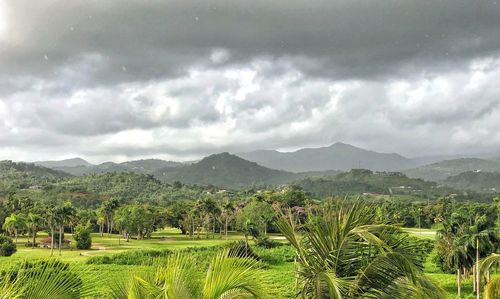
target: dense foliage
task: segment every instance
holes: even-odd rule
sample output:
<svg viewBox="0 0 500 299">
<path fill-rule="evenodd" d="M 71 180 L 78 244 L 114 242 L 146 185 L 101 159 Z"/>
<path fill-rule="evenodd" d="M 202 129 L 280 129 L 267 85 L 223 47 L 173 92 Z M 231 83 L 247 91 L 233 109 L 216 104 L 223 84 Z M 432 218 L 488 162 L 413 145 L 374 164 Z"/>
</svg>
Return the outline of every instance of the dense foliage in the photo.
<svg viewBox="0 0 500 299">
<path fill-rule="evenodd" d="M 76 248 L 79 249 L 90 249 L 92 245 L 91 230 L 90 225 L 78 224 L 75 228 L 74 232 L 73 237 L 76 243 Z"/>
<path fill-rule="evenodd" d="M 16 252 L 17 251 L 16 246 L 15 244 L 11 238 L 2 234 L 0 234 L 0 256 L 6 256 L 4 257 L 10 256 Z"/>
</svg>

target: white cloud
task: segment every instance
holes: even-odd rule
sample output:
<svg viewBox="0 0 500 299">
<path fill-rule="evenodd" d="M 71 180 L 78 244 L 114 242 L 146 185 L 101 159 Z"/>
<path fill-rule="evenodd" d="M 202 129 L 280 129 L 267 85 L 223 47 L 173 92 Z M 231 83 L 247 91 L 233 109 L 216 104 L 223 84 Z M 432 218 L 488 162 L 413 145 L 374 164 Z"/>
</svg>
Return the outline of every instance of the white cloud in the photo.
<svg viewBox="0 0 500 299">
<path fill-rule="evenodd" d="M 360 1 L 320 1 L 312 3 L 291 1 L 285 6 L 256 1 L 241 1 L 230 6 L 220 1 L 194 4 L 185 1 L 151 2 L 137 1 L 124 4 L 120 1 L 76 1 L 61 6 L 58 0 L 42 1 L 8 0 L 0 3 L 0 99 L 0 158 L 39 160 L 79 155 L 94 161 L 148 157 L 191 159 L 222 150 L 238 152 L 261 148 L 293 149 L 342 141 L 380 151 L 395 151 L 409 155 L 497 150 L 500 146 L 500 91 L 499 8 L 486 3 L 479 13 L 475 2 L 457 0 L 446 0 L 439 5 L 416 0 L 403 3 L 397 0 L 377 4 Z M 130 20 L 124 28 L 123 19 Z M 451 22 L 442 23 L 444 16 Z M 475 24 L 464 28 L 463 23 Z"/>
<path fill-rule="evenodd" d="M 416 155 L 425 150 L 431 153 L 490 150 L 500 145 L 498 136 L 500 111 L 499 88 L 494 82 L 500 81 L 500 70 L 498 60 L 489 62 L 488 68 L 477 68 L 478 62 L 474 62 L 465 70 L 407 80 L 385 81 L 337 81 L 309 78 L 294 70 L 270 78 L 264 76 L 270 61 L 255 61 L 246 68 L 197 68 L 178 78 L 118 85 L 73 91 L 70 95 L 53 95 L 50 91 L 56 82 L 50 81 L 46 91 L 43 82 L 30 90 L 14 94 L 0 99 L 0 113 L 4 129 L 1 138 L 3 146 L 11 150 L 0 152 L 6 158 L 15 151 L 21 156 L 36 160 L 43 151 L 64 157 L 67 150 L 94 159 L 118 159 L 159 156 L 181 159 L 189 159 L 213 152 L 225 150 L 240 151 L 261 148 L 277 148 L 286 149 L 326 144 L 339 140 L 383 151 L 400 151 L 404 154 Z"/>
</svg>

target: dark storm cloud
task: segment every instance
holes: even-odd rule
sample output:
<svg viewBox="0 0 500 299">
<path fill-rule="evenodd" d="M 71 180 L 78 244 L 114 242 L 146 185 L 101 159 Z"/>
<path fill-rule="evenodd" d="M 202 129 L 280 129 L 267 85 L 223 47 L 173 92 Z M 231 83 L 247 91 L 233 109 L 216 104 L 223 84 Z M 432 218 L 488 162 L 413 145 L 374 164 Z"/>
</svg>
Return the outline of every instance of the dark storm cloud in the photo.
<svg viewBox="0 0 500 299">
<path fill-rule="evenodd" d="M 500 46 L 500 5 L 490 1 L 448 0 L 440 1 L 402 1 L 396 0 L 380 1 L 348 0 L 342 1 L 175 1 L 42 1 L 10 0 L 7 5 L 10 36 L 3 50 L 0 66 L 3 75 L 57 76 L 61 65 L 71 65 L 89 54 L 99 55 L 102 64 L 81 84 L 104 84 L 108 82 L 144 80 L 183 74 L 190 66 L 205 62 L 214 49 L 226 49 L 230 55 L 225 63 L 246 63 L 256 57 L 286 58 L 297 68 L 307 73 L 338 78 L 395 76 L 441 68 L 447 69 L 476 57 L 496 53 Z"/>
<path fill-rule="evenodd" d="M 397 151 L 407 154 L 494 150 L 500 148 L 500 89 L 500 5 L 495 1 L 443 0 L 432 1 L 410 0 L 367 1 L 363 0 L 311 1 L 118 1 L 7 0 L 0 4 L 0 157 L 37 160 L 72 155 L 82 155 L 99 160 L 152 156 L 189 159 L 219 151 L 241 152 L 261 148 L 289 149 L 325 145 L 339 140 L 381 151 Z"/>
</svg>

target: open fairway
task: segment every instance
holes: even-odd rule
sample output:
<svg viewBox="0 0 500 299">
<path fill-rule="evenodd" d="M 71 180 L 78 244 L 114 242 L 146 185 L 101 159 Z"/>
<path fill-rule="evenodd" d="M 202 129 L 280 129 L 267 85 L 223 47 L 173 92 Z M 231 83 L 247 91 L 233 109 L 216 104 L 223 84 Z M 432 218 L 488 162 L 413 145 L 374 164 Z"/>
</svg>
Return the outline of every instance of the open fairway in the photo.
<svg viewBox="0 0 500 299">
<path fill-rule="evenodd" d="M 59 258 L 57 249 L 54 250 L 54 258 L 76 265 L 84 265 L 90 257 L 110 255 L 127 251 L 142 250 L 179 250 L 191 247 L 207 247 L 220 245 L 239 240 L 244 240 L 244 236 L 236 233 L 229 233 L 227 241 L 217 233 L 213 238 L 205 239 L 205 235 L 192 239 L 188 236 L 184 235 L 177 229 L 168 228 L 154 233 L 150 239 L 139 240 L 131 239 L 127 242 L 117 235 L 112 235 L 110 239 L 106 234 L 102 237 L 95 233 L 92 234 L 93 245 L 91 250 L 63 249 Z M 290 262 L 271 264 L 262 271 L 269 286 L 268 294 L 274 298 L 294 298 L 295 290 L 295 276 L 294 272 L 295 264 Z M 117 278 L 122 278 L 131 273 L 149 270 L 151 266 L 107 264 L 96 264 L 94 265 L 86 265 L 87 269 L 96 273 L 96 276 L 102 277 L 99 284 L 100 288 L 104 290 Z M 26 260 L 33 260 L 50 257 L 50 248 L 31 248 L 24 245 L 27 241 L 27 237 L 20 237 L 18 241 L 18 250 L 12 257 L 0 257 L 0 270 L 8 268 L 18 262 Z M 456 275 L 441 273 L 432 260 L 435 253 L 429 255 L 424 266 L 427 275 L 448 293 L 449 298 L 456 298 Z M 435 231 L 428 229 L 403 229 L 416 238 L 435 239 Z M 464 280 L 462 290 L 463 294 L 462 298 L 475 298 L 472 292 L 472 280 Z M 270 234 L 271 239 L 282 240 L 281 235 Z M 71 234 L 65 234 L 66 238 L 74 243 Z M 46 234 L 40 233 L 37 238 L 43 238 Z"/>
<path fill-rule="evenodd" d="M 191 247 L 204 247 L 220 245 L 228 242 L 245 239 L 242 235 L 232 233 L 228 235 L 227 242 L 224 238 L 217 234 L 213 238 L 209 235 L 209 239 L 205 239 L 205 235 L 193 239 L 188 236 L 184 235 L 177 229 L 169 228 L 153 233 L 151 238 L 142 240 L 130 239 L 128 242 L 114 233 L 110 238 L 106 234 L 100 237 L 98 233 L 92 233 L 92 248 L 89 250 L 78 250 L 74 248 L 74 240 L 70 233 L 65 233 L 65 238 L 71 241 L 71 248 L 62 250 L 61 256 L 59 257 L 57 248 L 54 249 L 54 257 L 70 262 L 79 262 L 84 263 L 90 256 L 99 256 L 108 255 L 131 250 L 163 249 L 176 250 Z M 18 242 L 17 251 L 12 257 L 0 257 L 0 267 L 4 267 L 15 262 L 30 259 L 37 259 L 50 257 L 50 248 L 36 248 L 26 247 L 24 244 L 28 241 L 28 237 L 19 237 Z M 48 235 L 45 233 L 39 233 L 37 238 L 40 239 Z"/>
</svg>

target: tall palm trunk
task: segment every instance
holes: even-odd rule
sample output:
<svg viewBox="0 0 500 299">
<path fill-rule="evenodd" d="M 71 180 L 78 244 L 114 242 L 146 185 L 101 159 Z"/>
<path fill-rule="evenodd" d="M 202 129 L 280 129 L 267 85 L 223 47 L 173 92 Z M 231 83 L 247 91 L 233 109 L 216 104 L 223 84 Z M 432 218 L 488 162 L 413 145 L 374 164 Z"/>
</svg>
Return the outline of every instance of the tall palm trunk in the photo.
<svg viewBox="0 0 500 299">
<path fill-rule="evenodd" d="M 479 241 L 477 237 L 476 242 L 476 275 L 477 283 L 476 292 L 477 290 L 476 297 L 478 299 L 480 299 L 480 286 L 481 278 L 480 274 L 479 255 Z"/>
<path fill-rule="evenodd" d="M 225 240 L 228 240 L 228 219 L 226 215 L 225 220 Z"/>
<path fill-rule="evenodd" d="M 192 240 L 194 240 L 195 233 L 194 229 L 195 230 L 194 218 L 192 218 L 191 225 L 192 225 L 191 234 Z"/>
<path fill-rule="evenodd" d="M 112 219 L 110 222 L 110 227 L 109 238 L 112 238 L 112 234 L 114 223 Z"/>
<path fill-rule="evenodd" d="M 210 238 L 209 237 L 209 233 L 210 219 L 206 219 L 209 220 L 205 222 L 205 231 L 206 239 Z"/>
<path fill-rule="evenodd" d="M 54 242 L 54 230 L 53 226 L 50 227 L 51 231 L 51 249 L 50 256 L 53 256 Z"/>
<path fill-rule="evenodd" d="M 106 221 L 107 228 L 107 232 L 109 238 L 110 236 L 110 221 L 108 218 Z"/>
<path fill-rule="evenodd" d="M 212 235 L 213 240 L 215 237 L 216 223 L 216 219 L 214 215 L 213 220 Z"/>
<path fill-rule="evenodd" d="M 63 227 L 62 224 L 59 228 L 59 244 L 58 246 L 59 256 L 61 256 L 62 246 L 62 239 Z"/>
<path fill-rule="evenodd" d="M 457 287 L 458 297 L 462 296 L 461 295 L 461 271 L 459 267 L 457 269 Z"/>
<path fill-rule="evenodd" d="M 34 225 L 32 227 L 32 247 L 35 247 L 36 239 L 36 229 Z"/>
<path fill-rule="evenodd" d="M 17 229 L 14 229 L 15 239 L 15 243 L 17 246 L 18 240 L 18 233 Z"/>
<path fill-rule="evenodd" d="M 473 288 L 473 292 L 476 293 L 476 289 L 477 285 L 476 280 L 476 267 L 474 264 L 472 267 L 472 274 Z"/>
</svg>

